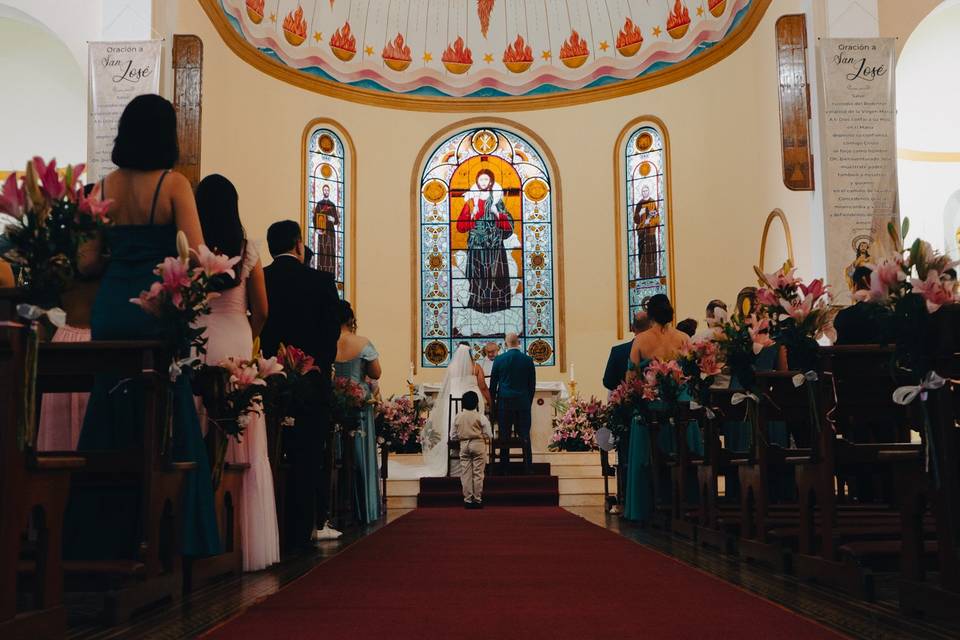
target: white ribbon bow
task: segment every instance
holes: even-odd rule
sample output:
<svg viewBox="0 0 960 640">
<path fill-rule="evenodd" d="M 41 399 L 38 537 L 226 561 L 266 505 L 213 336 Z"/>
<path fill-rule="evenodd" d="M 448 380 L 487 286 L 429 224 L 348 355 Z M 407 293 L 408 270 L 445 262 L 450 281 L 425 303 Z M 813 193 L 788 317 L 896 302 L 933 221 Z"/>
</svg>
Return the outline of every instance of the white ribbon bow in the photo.
<svg viewBox="0 0 960 640">
<path fill-rule="evenodd" d="M 742 392 L 737 392 L 732 395 L 731 400 L 731 405 L 737 405 L 748 399 L 756 403 L 759 403 L 759 398 L 754 394 L 750 392 L 740 393 Z"/>
<path fill-rule="evenodd" d="M 171 382 L 176 382 L 176 381 L 182 373 L 183 367 L 190 367 L 195 362 L 199 361 L 199 358 L 195 357 L 190 357 L 172 361 L 168 369 L 169 377 Z"/>
<path fill-rule="evenodd" d="M 810 370 L 805 373 L 799 373 L 793 376 L 792 381 L 795 388 L 799 388 L 801 386 L 806 382 L 813 382 L 818 380 L 818 374 L 814 371 Z"/>
<path fill-rule="evenodd" d="M 938 375 L 935 371 L 929 371 L 924 378 L 920 385 L 908 385 L 897 388 L 893 393 L 892 397 L 894 402 L 900 405 L 908 405 L 915 400 L 918 394 L 923 402 L 927 400 L 927 391 L 941 388 L 945 385 L 946 380 Z"/>
<path fill-rule="evenodd" d="M 51 323 L 58 328 L 62 328 L 66 323 L 66 312 L 57 306 L 48 310 L 35 305 L 22 303 L 17 305 L 16 310 L 21 317 L 30 321 L 37 321 L 44 316 L 47 316 Z"/>
<path fill-rule="evenodd" d="M 693 411 L 703 408 L 706 416 L 710 419 L 715 418 L 715 413 L 708 407 L 706 407 L 694 400 L 691 400 L 689 404 L 690 409 Z"/>
</svg>

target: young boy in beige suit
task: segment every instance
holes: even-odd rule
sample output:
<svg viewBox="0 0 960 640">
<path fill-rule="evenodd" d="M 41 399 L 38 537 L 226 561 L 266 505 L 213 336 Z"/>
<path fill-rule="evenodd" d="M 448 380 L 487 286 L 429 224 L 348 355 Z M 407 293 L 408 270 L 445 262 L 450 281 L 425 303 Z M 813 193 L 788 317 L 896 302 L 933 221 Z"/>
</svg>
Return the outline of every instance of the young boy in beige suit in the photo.
<svg viewBox="0 0 960 640">
<path fill-rule="evenodd" d="M 478 411 L 479 397 L 474 391 L 468 391 L 462 397 L 462 410 L 455 419 L 454 424 L 460 445 L 461 477 L 464 499 L 464 507 L 468 509 L 482 509 L 482 495 L 486 457 L 486 450 L 492 437 L 492 430 L 489 420 Z"/>
</svg>

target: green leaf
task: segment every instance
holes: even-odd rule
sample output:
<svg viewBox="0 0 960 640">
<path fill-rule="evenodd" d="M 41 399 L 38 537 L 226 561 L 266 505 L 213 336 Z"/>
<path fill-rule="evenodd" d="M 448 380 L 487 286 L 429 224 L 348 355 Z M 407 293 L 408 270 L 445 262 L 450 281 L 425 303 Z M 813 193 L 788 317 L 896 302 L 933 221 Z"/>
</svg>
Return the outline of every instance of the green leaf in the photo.
<svg viewBox="0 0 960 640">
<path fill-rule="evenodd" d="M 901 239 L 905 239 L 909 231 L 910 225 L 908 217 L 904 217 L 902 221 L 901 228 Z"/>
</svg>

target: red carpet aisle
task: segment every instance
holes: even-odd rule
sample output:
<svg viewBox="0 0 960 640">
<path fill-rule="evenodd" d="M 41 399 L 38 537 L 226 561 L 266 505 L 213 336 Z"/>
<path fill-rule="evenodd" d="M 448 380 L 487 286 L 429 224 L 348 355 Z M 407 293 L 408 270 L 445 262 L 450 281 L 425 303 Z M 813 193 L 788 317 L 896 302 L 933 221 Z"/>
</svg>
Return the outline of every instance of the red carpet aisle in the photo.
<svg viewBox="0 0 960 640">
<path fill-rule="evenodd" d="M 489 508 L 478 512 L 453 509 L 419 509 L 364 539 L 257 606 L 207 635 L 211 638 L 357 639 L 430 640 L 445 638 L 509 639 L 654 638 L 756 638 L 801 639 L 843 637 L 817 624 L 594 525 L 557 507 Z"/>
</svg>

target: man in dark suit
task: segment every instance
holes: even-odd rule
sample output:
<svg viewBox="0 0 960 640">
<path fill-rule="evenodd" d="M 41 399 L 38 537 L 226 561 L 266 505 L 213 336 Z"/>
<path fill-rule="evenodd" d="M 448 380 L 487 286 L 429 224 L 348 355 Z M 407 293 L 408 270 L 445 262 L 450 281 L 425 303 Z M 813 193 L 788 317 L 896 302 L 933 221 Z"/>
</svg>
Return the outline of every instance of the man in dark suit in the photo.
<svg viewBox="0 0 960 640">
<path fill-rule="evenodd" d="M 608 359 L 603 378 L 603 386 L 611 391 L 620 385 L 625 380 L 633 339 L 629 341 L 612 347 Z M 631 330 L 635 335 L 649 329 L 649 321 L 645 311 L 637 311 L 631 323 Z"/>
<path fill-rule="evenodd" d="M 269 311 L 267 321 L 261 334 L 261 348 L 266 358 L 275 355 L 280 344 L 297 347 L 314 359 L 319 371 L 312 375 L 311 385 L 316 391 L 308 398 L 300 398 L 294 425 L 284 430 L 284 446 L 292 465 L 292 475 L 287 484 L 285 515 L 285 542 L 289 547 L 300 548 L 308 546 L 318 519 L 326 516 L 327 489 L 330 469 L 324 454 L 328 444 L 330 426 L 331 384 L 331 367 L 335 359 L 340 329 L 338 318 L 339 298 L 333 277 L 330 273 L 317 271 L 304 264 L 305 248 L 299 224 L 292 221 L 282 221 L 269 226 L 267 237 L 268 246 L 274 261 L 264 269 Z"/>
<path fill-rule="evenodd" d="M 522 442 L 524 467 L 528 474 L 532 469 L 532 451 L 530 435 L 532 420 L 531 410 L 536 388 L 536 374 L 534 362 L 531 357 L 521 351 L 519 336 L 514 333 L 508 333 L 505 338 L 506 352 L 496 358 L 493 365 L 490 383 L 490 390 L 492 403 L 496 410 L 501 441 L 500 454 L 500 463 L 505 471 L 509 462 L 509 439 L 514 429 Z"/>
</svg>

